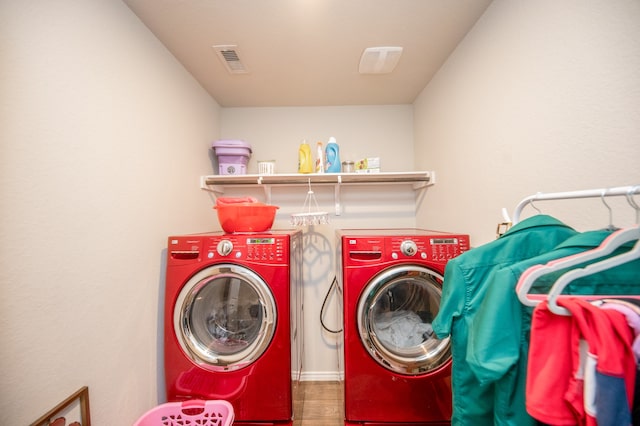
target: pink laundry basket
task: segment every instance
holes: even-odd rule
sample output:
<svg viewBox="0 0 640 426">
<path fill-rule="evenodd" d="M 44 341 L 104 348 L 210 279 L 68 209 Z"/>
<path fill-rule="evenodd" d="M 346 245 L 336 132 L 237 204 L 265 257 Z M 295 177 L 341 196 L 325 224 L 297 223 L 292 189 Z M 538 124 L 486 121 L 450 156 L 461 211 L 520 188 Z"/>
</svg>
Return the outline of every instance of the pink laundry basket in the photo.
<svg viewBox="0 0 640 426">
<path fill-rule="evenodd" d="M 234 420 L 234 411 L 232 406 L 229 402 L 222 400 L 190 400 L 181 402 L 171 402 L 160 405 L 150 410 L 137 420 L 133 426 L 231 426 Z"/>
</svg>

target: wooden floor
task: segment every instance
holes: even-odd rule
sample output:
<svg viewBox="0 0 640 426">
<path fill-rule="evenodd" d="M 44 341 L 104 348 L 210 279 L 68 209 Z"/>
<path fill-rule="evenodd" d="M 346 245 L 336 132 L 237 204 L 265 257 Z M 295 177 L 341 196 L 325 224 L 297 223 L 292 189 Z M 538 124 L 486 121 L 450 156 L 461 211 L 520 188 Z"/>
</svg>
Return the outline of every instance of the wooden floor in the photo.
<svg viewBox="0 0 640 426">
<path fill-rule="evenodd" d="M 344 404 L 342 383 L 335 381 L 304 381 L 300 383 L 299 396 L 294 402 L 294 426 L 344 426 Z"/>
</svg>

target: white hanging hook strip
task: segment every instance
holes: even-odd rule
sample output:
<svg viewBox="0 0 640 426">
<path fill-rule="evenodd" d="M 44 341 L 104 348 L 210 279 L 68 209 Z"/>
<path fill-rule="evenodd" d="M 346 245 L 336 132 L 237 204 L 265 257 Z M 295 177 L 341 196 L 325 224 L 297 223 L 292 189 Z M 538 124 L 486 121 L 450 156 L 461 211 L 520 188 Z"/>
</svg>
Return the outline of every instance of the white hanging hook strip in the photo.
<svg viewBox="0 0 640 426">
<path fill-rule="evenodd" d="M 309 177 L 308 182 L 308 190 L 302 209 L 302 213 L 295 213 L 291 215 L 291 224 L 294 226 L 304 226 L 324 224 L 328 224 L 329 220 L 328 213 L 319 211 L 319 207 L 313 191 L 311 187 L 311 180 Z M 312 211 L 312 202 L 315 206 L 315 211 Z"/>
</svg>

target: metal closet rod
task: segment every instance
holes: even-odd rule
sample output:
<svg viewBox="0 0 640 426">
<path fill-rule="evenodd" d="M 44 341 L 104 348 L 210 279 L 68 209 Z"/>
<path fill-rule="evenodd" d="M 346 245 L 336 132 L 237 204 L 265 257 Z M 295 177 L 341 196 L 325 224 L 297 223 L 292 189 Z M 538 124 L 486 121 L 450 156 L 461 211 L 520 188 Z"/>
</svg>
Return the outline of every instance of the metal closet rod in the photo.
<svg viewBox="0 0 640 426">
<path fill-rule="evenodd" d="M 640 185 L 635 185 L 633 186 L 623 186 L 607 188 L 593 189 L 573 191 L 549 193 L 538 193 L 524 198 L 516 207 L 514 211 L 512 223 L 515 224 L 519 222 L 520 216 L 523 209 L 534 201 L 547 200 L 580 199 L 578 198 L 596 198 L 616 196 L 629 196 L 637 194 L 640 194 Z"/>
</svg>

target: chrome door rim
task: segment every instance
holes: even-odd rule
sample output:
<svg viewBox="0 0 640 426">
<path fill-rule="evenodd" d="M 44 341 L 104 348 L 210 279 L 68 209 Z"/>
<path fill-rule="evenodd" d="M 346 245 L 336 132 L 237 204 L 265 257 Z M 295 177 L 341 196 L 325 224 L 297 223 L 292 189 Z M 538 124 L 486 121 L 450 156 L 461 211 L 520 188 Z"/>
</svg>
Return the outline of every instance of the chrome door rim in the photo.
<svg viewBox="0 0 640 426">
<path fill-rule="evenodd" d="M 269 345 L 275 333 L 277 314 L 277 309 L 273 295 L 267 284 L 254 272 L 242 266 L 231 264 L 221 264 L 208 267 L 198 272 L 184 285 L 179 294 L 174 307 L 174 332 L 182 349 L 194 363 L 205 369 L 213 371 L 232 371 L 248 366 L 254 362 L 262 355 Z M 231 355 L 223 355 L 208 348 L 193 334 L 190 316 L 191 308 L 200 290 L 217 278 L 227 278 L 225 277 L 236 278 L 249 285 L 258 294 L 263 320 L 257 337 L 245 348 Z"/>
<path fill-rule="evenodd" d="M 378 337 L 373 326 L 374 321 L 373 310 L 380 295 L 384 294 L 388 289 L 402 282 L 410 281 L 418 285 L 423 281 L 441 297 L 441 289 L 430 282 L 427 277 L 434 277 L 442 280 L 443 276 L 432 270 L 416 265 L 393 266 L 370 280 L 363 290 L 358 301 L 357 310 L 357 321 L 360 340 L 372 358 L 379 364 L 389 370 L 406 375 L 415 375 L 426 374 L 442 367 L 451 357 L 450 339 L 432 339 L 437 342 L 436 347 L 428 347 L 424 344 L 407 350 L 400 348 L 389 349 Z"/>
</svg>

